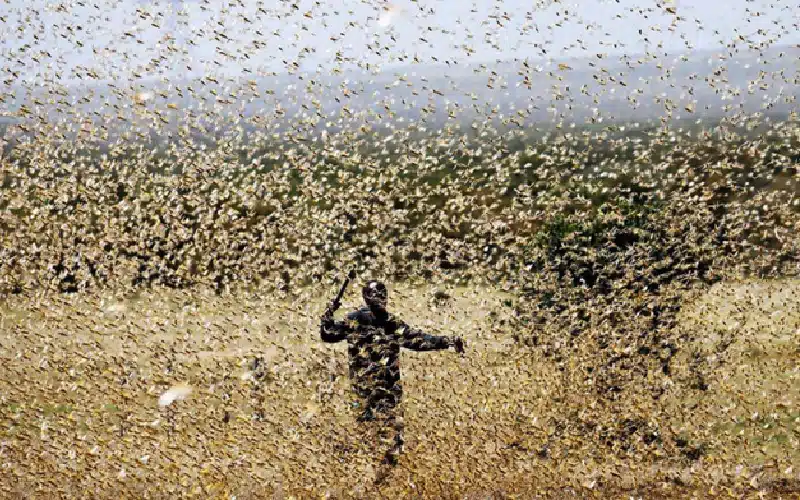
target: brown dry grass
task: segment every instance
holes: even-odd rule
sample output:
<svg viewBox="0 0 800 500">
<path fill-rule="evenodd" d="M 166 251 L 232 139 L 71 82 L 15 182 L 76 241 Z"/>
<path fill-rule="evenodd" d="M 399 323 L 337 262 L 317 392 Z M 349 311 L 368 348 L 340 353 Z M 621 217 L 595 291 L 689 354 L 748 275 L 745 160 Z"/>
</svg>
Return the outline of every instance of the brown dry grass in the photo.
<svg viewBox="0 0 800 500">
<path fill-rule="evenodd" d="M 757 495 L 796 497 L 800 484 L 799 368 L 800 281 L 719 285 L 685 305 L 680 325 L 699 338 L 680 365 L 689 372 L 693 352 L 715 357 L 707 392 L 667 391 L 659 422 L 706 444 L 705 454 L 695 460 L 678 457 L 620 457 L 582 440 L 579 432 L 564 432 L 554 446 L 554 417 L 581 408 L 557 382 L 556 368 L 533 351 L 513 344 L 512 310 L 503 302 L 514 297 L 490 289 L 456 289 L 449 304 L 434 306 L 433 288 L 393 287 L 392 308 L 410 323 L 440 334 L 461 334 L 468 342 L 464 358 L 452 352 L 403 353 L 407 449 L 394 473 L 380 489 L 371 485 L 375 452 L 362 440 L 349 409 L 345 346 L 319 343 L 316 323 L 330 290 L 305 290 L 297 300 L 256 296 L 220 297 L 195 292 L 153 291 L 126 298 L 92 295 L 8 299 L 0 317 L 0 354 L 4 368 L 0 383 L 0 480 L 4 497 L 240 498 L 399 497 L 452 498 L 623 497 L 643 495 L 649 498 Z M 270 372 L 260 397 L 242 376 L 255 355 L 266 357 Z M 176 383 L 189 383 L 195 389 L 188 399 L 160 409 L 158 395 Z M 263 421 L 252 418 L 258 405 L 264 410 Z"/>
</svg>

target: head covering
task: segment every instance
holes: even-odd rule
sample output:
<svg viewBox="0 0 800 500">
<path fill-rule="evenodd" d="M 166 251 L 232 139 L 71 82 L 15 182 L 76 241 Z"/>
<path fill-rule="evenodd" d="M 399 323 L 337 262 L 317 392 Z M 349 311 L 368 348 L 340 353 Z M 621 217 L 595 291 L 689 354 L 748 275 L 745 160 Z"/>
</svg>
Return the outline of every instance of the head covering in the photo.
<svg viewBox="0 0 800 500">
<path fill-rule="evenodd" d="M 385 300 L 388 296 L 388 292 L 386 286 L 382 282 L 375 280 L 369 280 L 362 290 L 362 294 L 365 300 L 369 302 L 370 300 L 381 299 Z"/>
</svg>

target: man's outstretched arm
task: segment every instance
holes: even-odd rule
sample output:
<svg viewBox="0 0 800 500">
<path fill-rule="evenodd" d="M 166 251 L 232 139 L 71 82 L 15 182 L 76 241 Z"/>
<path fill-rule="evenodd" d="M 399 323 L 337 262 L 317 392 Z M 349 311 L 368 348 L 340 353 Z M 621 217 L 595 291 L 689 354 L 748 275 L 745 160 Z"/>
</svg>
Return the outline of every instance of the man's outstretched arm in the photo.
<svg viewBox="0 0 800 500">
<path fill-rule="evenodd" d="M 406 324 L 402 322 L 397 326 L 402 336 L 402 347 L 416 351 L 426 351 L 446 349 L 454 346 L 457 352 L 463 352 L 463 342 L 460 337 L 441 336 L 431 335 L 425 333 L 418 329 L 411 328 Z"/>
<path fill-rule="evenodd" d="M 334 309 L 329 306 L 321 318 L 320 333 L 322 341 L 330 343 L 334 343 L 346 339 L 347 334 L 349 331 L 349 327 L 345 321 L 338 322 L 333 319 Z"/>
</svg>

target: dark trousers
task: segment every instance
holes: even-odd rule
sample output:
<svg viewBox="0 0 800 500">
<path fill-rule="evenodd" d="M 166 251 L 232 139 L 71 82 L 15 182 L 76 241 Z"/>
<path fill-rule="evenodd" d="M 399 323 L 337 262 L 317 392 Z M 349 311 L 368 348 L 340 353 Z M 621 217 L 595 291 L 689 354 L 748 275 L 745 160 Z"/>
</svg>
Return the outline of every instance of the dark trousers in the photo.
<svg viewBox="0 0 800 500">
<path fill-rule="evenodd" d="M 395 465 L 404 446 L 404 422 L 401 404 L 402 398 L 402 388 L 398 383 L 390 388 L 376 387 L 368 393 L 361 392 L 361 396 L 354 405 L 358 413 L 358 421 L 365 426 L 364 430 L 369 439 L 375 439 L 375 445 L 379 445 L 383 453 L 382 463 Z"/>
</svg>

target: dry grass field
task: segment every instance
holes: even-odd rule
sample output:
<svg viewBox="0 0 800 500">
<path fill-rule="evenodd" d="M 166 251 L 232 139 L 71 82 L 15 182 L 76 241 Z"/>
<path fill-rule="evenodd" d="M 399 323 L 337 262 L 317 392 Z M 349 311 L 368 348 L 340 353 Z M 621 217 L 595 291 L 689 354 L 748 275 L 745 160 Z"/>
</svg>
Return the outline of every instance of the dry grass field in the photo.
<svg viewBox="0 0 800 500">
<path fill-rule="evenodd" d="M 303 289 L 295 299 L 249 295 L 229 296 L 155 289 L 124 297 L 89 294 L 7 299 L 0 310 L 0 355 L 4 367 L 0 383 L 0 484 L 5 498 L 310 498 L 383 497 L 387 498 L 676 497 L 708 498 L 745 495 L 796 498 L 800 489 L 800 364 L 800 281 L 795 281 L 724 283 L 696 295 L 683 306 L 678 327 L 703 333 L 701 343 L 681 353 L 680 368 L 692 371 L 692 356 L 708 356 L 705 392 L 667 391 L 654 418 L 689 440 L 706 443 L 698 457 L 619 455 L 581 438 L 579 430 L 554 430 L 555 418 L 580 406 L 558 382 L 555 367 L 532 349 L 515 345 L 511 295 L 485 288 L 449 290 L 450 298 L 436 301 L 434 287 L 391 286 L 390 308 L 410 323 L 434 333 L 463 335 L 468 345 L 463 357 L 451 351 L 402 354 L 407 448 L 396 470 L 379 488 L 372 484 L 377 454 L 350 411 L 345 346 L 319 342 L 317 321 L 331 290 Z M 187 398 L 162 407 L 158 396 L 179 383 L 193 388 Z M 267 360 L 267 377 L 258 385 L 247 367 L 255 355 Z M 352 289 L 343 308 L 357 306 Z"/>
</svg>

